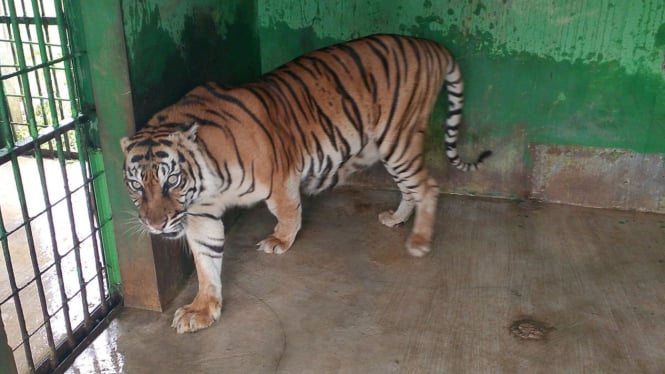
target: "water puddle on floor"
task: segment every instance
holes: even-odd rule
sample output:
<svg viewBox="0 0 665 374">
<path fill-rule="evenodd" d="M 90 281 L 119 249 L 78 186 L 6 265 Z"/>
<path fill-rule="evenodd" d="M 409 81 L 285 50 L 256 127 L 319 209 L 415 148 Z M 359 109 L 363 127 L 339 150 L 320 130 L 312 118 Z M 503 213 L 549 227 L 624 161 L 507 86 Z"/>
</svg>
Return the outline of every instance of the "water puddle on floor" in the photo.
<svg viewBox="0 0 665 374">
<path fill-rule="evenodd" d="M 56 345 L 66 337 L 66 320 L 69 319 L 72 330 L 84 320 L 84 311 L 79 280 L 79 269 L 86 285 L 87 297 L 87 309 L 91 310 L 101 302 L 94 255 L 92 232 L 81 171 L 78 161 L 68 161 L 65 167 L 67 183 L 71 192 L 71 213 L 66 197 L 65 180 L 58 160 L 44 159 L 44 167 L 51 213 L 54 225 L 50 225 L 36 160 L 29 157 L 20 157 L 18 161 L 27 209 L 30 220 L 29 225 L 25 225 L 11 162 L 0 166 L 0 209 L 7 236 L 7 243 L 11 265 L 19 296 L 35 365 L 48 355 L 48 347 L 45 320 L 49 320 Z M 15 355 L 19 372 L 23 372 L 27 369 L 18 315 L 11 287 L 6 255 L 0 250 L 0 310 L 8 338 L 8 342 Z M 40 277 L 43 285 L 47 309 L 45 318 L 39 296 L 36 277 Z M 55 252 L 61 257 L 60 265 L 63 282 L 58 281 L 58 270 L 55 264 Z M 79 249 L 81 267 L 77 266 L 76 253 L 76 241 Z M 67 319 L 63 307 L 65 303 L 69 309 Z M 36 256 L 30 256 L 31 243 Z M 38 268 L 37 273 L 34 268 L 35 264 Z"/>
<path fill-rule="evenodd" d="M 121 334 L 120 329 L 117 323 L 111 323 L 90 345 L 90 346 L 81 353 L 67 370 L 66 373 L 73 374 L 106 373 L 110 374 L 123 373 L 125 368 L 125 358 L 123 354 L 118 351 L 118 338 Z"/>
</svg>

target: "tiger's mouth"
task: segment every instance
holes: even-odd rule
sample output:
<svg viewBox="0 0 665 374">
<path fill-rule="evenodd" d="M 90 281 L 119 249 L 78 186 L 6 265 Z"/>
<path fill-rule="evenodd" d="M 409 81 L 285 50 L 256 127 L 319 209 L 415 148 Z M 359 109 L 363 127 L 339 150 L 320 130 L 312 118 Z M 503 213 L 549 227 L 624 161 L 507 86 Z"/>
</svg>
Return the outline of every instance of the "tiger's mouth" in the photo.
<svg viewBox="0 0 665 374">
<path fill-rule="evenodd" d="M 160 235 L 165 238 L 168 239 L 177 239 L 183 236 L 184 234 L 184 230 L 180 231 L 170 232 L 162 232 Z"/>
<path fill-rule="evenodd" d="M 181 219 L 171 223 L 165 227 L 161 227 L 157 228 L 150 224 L 142 220 L 141 222 L 148 232 L 154 235 L 159 235 L 165 238 L 170 239 L 176 239 L 182 237 L 185 233 L 185 223 L 183 219 Z"/>
<path fill-rule="evenodd" d="M 181 219 L 176 222 L 175 222 L 168 227 L 164 229 L 161 233 L 162 236 L 169 239 L 175 239 L 179 238 L 185 234 L 185 227 L 184 223 L 182 219 Z"/>
<path fill-rule="evenodd" d="M 153 234 L 156 234 L 161 236 L 167 239 L 177 239 L 185 235 L 185 228 L 183 224 L 179 222 L 175 224 L 174 224 L 163 230 L 158 232 L 153 232 Z"/>
</svg>

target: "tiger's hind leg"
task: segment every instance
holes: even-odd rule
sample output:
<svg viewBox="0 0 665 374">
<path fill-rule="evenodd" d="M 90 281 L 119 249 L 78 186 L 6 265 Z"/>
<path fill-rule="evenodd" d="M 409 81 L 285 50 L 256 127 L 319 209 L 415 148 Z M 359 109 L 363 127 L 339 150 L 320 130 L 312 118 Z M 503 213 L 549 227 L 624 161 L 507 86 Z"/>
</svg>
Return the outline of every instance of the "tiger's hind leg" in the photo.
<svg viewBox="0 0 665 374">
<path fill-rule="evenodd" d="M 417 257 L 423 256 L 430 251 L 430 246 L 433 230 L 437 201 L 439 190 L 436 181 L 430 177 L 426 169 L 423 155 L 422 134 L 412 137 L 410 141 L 402 146 L 407 148 L 401 156 L 394 159 L 387 157 L 383 160 L 386 168 L 393 177 L 401 192 L 401 201 L 396 211 L 387 211 L 379 214 L 379 221 L 388 227 L 392 227 L 407 221 L 415 209 L 415 218 L 413 228 L 406 244 L 407 249 L 410 254 Z M 397 152 L 392 152 L 392 157 Z"/>
<path fill-rule="evenodd" d="M 337 174 L 338 178 L 337 185 L 344 185 L 350 176 L 359 171 L 363 170 L 376 163 L 380 159 L 377 146 L 374 142 L 368 142 L 359 153 L 347 160 L 340 168 Z"/>
<path fill-rule="evenodd" d="M 399 225 L 407 221 L 410 217 L 414 210 L 415 206 L 412 195 L 409 191 L 402 191 L 401 200 L 399 205 L 396 211 L 392 210 L 388 210 L 380 213 L 378 217 L 380 222 L 384 225 L 391 228 Z"/>
<path fill-rule="evenodd" d="M 410 254 L 417 257 L 421 257 L 430 251 L 430 244 L 433 232 L 433 227 L 435 219 L 435 213 L 438 195 L 438 186 L 436 182 L 433 178 L 429 177 L 427 173 L 423 173 L 424 175 L 420 178 L 411 178 L 404 181 L 399 181 L 398 184 L 402 190 L 402 197 L 399 205 L 396 211 L 389 210 L 379 214 L 379 221 L 390 228 L 408 221 L 415 208 L 416 213 L 412 231 L 406 244 L 407 249 Z M 415 184 L 407 187 L 405 185 L 413 181 Z"/>
<path fill-rule="evenodd" d="M 433 229 L 435 221 L 435 215 L 439 190 L 436 181 L 432 178 L 428 176 L 422 182 L 421 186 L 416 193 L 416 214 L 413 228 L 410 236 L 407 242 L 406 246 L 409 253 L 414 256 L 419 257 L 423 256 L 430 251 L 431 240 L 433 233 Z"/>
<path fill-rule="evenodd" d="M 415 218 L 413 228 L 406 244 L 407 249 L 410 254 L 417 257 L 421 257 L 430 251 L 430 245 L 433 232 L 433 228 L 438 195 L 439 190 L 436 181 L 425 172 L 420 178 L 410 178 L 404 181 L 399 181 L 398 184 L 402 190 L 402 197 L 399 205 L 396 211 L 386 211 L 379 214 L 379 221 L 383 224 L 389 227 L 393 227 L 407 221 L 415 209 Z M 414 184 L 406 186 L 409 182 Z"/>
<path fill-rule="evenodd" d="M 292 176 L 284 183 L 274 185 L 270 196 L 266 201 L 267 206 L 272 214 L 276 217 L 278 221 L 272 234 L 257 244 L 258 250 L 267 253 L 281 254 L 287 251 L 292 245 L 301 226 L 301 215 L 302 210 L 300 197 L 299 182 L 298 176 Z"/>
</svg>

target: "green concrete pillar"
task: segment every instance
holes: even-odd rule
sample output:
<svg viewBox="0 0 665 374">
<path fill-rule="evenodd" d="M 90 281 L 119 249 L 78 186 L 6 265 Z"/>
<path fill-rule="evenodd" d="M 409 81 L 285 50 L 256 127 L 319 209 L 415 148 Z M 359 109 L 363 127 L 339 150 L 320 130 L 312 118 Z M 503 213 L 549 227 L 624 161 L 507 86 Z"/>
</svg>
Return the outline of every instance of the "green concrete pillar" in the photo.
<svg viewBox="0 0 665 374">
<path fill-rule="evenodd" d="M 88 65 L 89 76 L 81 78 L 88 79 L 92 91 L 89 103 L 94 104 L 104 167 L 106 171 L 109 198 L 112 211 L 124 302 L 126 306 L 162 311 L 177 292 L 191 272 L 191 262 L 176 242 L 157 241 L 149 236 L 138 234 L 130 215 L 135 209 L 128 197 L 122 175 L 123 156 L 119 143 L 120 139 L 135 132 L 134 113 L 127 59 L 121 4 L 120 0 L 70 0 L 73 18 L 81 17 L 75 33 L 87 61 L 81 62 Z"/>
</svg>

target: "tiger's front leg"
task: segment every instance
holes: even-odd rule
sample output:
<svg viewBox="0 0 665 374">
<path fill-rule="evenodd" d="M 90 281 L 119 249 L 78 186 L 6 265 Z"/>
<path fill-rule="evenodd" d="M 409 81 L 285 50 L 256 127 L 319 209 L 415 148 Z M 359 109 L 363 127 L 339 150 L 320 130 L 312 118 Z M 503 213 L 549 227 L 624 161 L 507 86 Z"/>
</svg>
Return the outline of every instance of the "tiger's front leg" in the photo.
<svg viewBox="0 0 665 374">
<path fill-rule="evenodd" d="M 220 317 L 222 304 L 222 293 L 221 274 L 224 245 L 224 228 L 221 221 L 212 217 L 189 215 L 187 224 L 186 235 L 188 243 L 194 257 L 198 280 L 198 293 L 192 302 L 178 309 L 174 316 L 172 327 L 176 329 L 178 333 L 193 332 L 208 327 Z"/>
<path fill-rule="evenodd" d="M 258 250 L 267 253 L 281 254 L 287 251 L 292 245 L 298 232 L 301 227 L 301 214 L 302 210 L 301 206 L 299 178 L 294 176 L 285 183 L 276 186 L 272 192 L 269 199 L 266 200 L 266 204 L 270 211 L 277 219 L 277 224 L 272 235 L 269 236 L 257 244 Z"/>
</svg>

